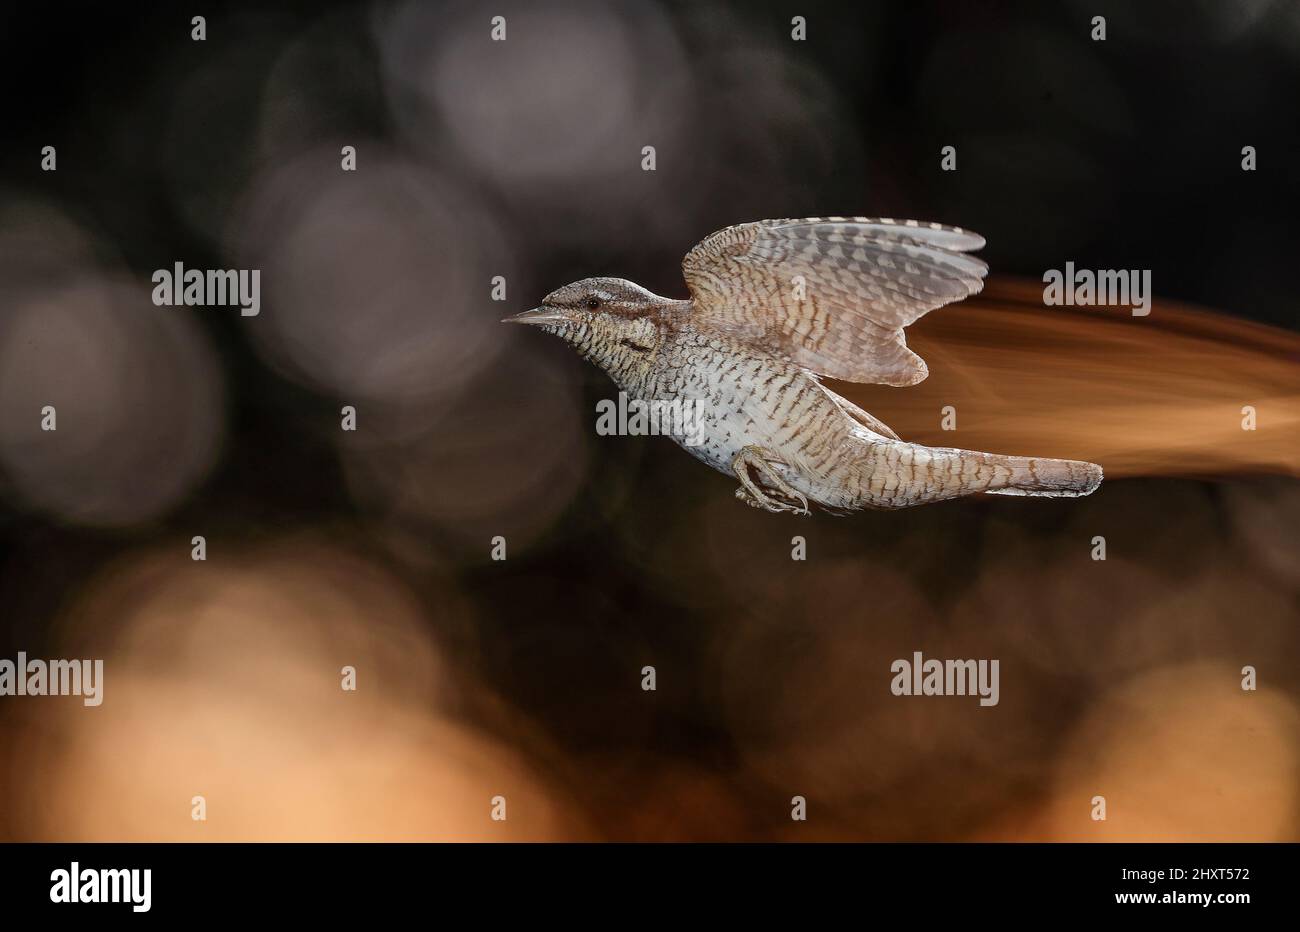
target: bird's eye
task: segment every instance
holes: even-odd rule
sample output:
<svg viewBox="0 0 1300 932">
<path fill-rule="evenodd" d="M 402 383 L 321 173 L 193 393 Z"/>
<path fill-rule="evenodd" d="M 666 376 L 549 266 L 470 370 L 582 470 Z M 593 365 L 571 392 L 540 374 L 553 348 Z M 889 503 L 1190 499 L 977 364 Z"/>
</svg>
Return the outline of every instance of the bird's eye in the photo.
<svg viewBox="0 0 1300 932">
<path fill-rule="evenodd" d="M 594 296 L 586 298 L 586 306 L 590 309 L 594 310 L 599 308 L 601 305 L 600 299 Z"/>
</svg>

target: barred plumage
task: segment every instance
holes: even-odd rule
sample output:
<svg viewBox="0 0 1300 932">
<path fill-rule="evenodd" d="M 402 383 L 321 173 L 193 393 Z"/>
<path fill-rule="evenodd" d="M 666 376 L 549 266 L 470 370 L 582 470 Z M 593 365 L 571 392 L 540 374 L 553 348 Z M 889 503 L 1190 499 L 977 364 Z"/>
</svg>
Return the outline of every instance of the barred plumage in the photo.
<svg viewBox="0 0 1300 932">
<path fill-rule="evenodd" d="M 981 291 L 987 265 L 966 253 L 984 246 L 983 237 L 960 228 L 910 220 L 834 217 L 759 221 L 728 227 L 709 236 L 688 253 L 682 265 L 691 300 L 663 298 L 622 279 L 600 278 L 576 282 L 548 295 L 541 307 L 509 320 L 538 324 L 569 342 L 581 355 L 601 366 L 633 399 L 697 403 L 704 412 L 700 443 L 682 444 L 699 459 L 741 481 L 736 497 L 765 510 L 807 513 L 809 501 L 836 514 L 862 508 L 899 508 L 981 492 L 1052 496 L 1089 495 L 1102 480 L 1101 468 L 1085 462 L 1007 456 L 906 443 L 876 418 L 824 387 L 817 376 L 906 386 L 926 378 L 926 364 L 907 347 L 903 329 L 929 311 Z"/>
<path fill-rule="evenodd" d="M 809 218 L 798 220 L 769 220 L 729 227 L 706 238 L 685 257 L 683 270 L 695 304 L 693 320 L 786 354 L 811 371 L 842 380 L 904 386 L 920 382 L 928 374 L 924 362 L 907 348 L 903 329 L 929 311 L 981 291 L 988 265 L 963 253 L 983 247 L 983 238 L 960 228 L 885 218 Z"/>
</svg>

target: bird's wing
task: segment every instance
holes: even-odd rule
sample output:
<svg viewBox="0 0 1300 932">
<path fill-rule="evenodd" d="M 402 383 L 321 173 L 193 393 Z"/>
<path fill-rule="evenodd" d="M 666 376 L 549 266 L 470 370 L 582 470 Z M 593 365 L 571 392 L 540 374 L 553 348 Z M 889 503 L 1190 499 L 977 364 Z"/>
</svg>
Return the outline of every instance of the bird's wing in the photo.
<svg viewBox="0 0 1300 932">
<path fill-rule="evenodd" d="M 917 384 L 929 373 L 923 360 L 907 348 L 903 329 L 929 311 L 981 291 L 987 264 L 964 253 L 983 247 L 983 237 L 960 228 L 908 220 L 860 218 L 810 218 L 760 221 L 725 228 L 707 237 L 687 254 L 682 265 L 694 301 L 693 322 L 787 355 L 802 367 L 836 379 L 901 386 Z"/>
</svg>

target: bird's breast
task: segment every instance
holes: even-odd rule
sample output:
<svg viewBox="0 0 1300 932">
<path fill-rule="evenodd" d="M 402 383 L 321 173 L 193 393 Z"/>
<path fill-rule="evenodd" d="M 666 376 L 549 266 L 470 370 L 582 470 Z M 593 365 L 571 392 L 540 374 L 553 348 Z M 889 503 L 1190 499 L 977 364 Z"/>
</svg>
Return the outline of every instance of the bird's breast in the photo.
<svg viewBox="0 0 1300 932">
<path fill-rule="evenodd" d="M 762 446 L 805 471 L 816 473 L 819 455 L 824 458 L 843 429 L 843 416 L 810 374 L 784 360 L 720 336 L 687 331 L 662 345 L 640 391 L 646 400 L 671 399 L 679 401 L 696 429 L 676 440 L 693 455 L 717 469 L 730 473 L 732 460 L 745 446 Z"/>
</svg>

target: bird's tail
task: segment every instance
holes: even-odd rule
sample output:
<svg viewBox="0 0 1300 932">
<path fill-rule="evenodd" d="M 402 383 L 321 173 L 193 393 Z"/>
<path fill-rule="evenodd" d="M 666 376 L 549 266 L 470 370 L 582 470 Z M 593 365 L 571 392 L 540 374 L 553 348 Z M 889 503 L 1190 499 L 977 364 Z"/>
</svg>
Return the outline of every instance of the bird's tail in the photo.
<svg viewBox="0 0 1300 932">
<path fill-rule="evenodd" d="M 984 490 L 989 494 L 1016 495 L 1047 497 L 1075 497 L 1088 495 L 1097 489 L 1104 476 L 1100 466 L 1089 462 L 1057 459 L 1008 456 L 984 454 L 992 464 L 1000 468 L 996 470 L 999 477 L 994 487 Z"/>
<path fill-rule="evenodd" d="M 851 508 L 895 509 L 982 493 L 1052 497 L 1076 497 L 1090 494 L 1097 489 L 1103 479 L 1102 468 L 1092 463 L 1068 460 L 1014 456 L 951 448 L 935 448 L 895 441 L 880 440 L 865 443 L 856 484 L 852 485 Z"/>
</svg>

